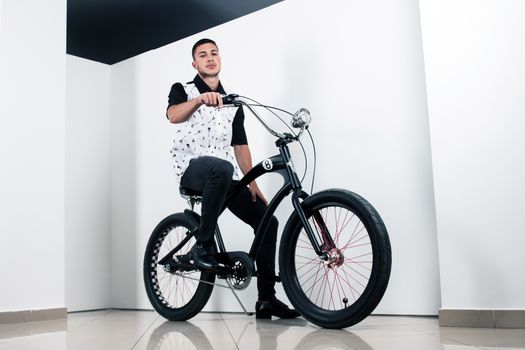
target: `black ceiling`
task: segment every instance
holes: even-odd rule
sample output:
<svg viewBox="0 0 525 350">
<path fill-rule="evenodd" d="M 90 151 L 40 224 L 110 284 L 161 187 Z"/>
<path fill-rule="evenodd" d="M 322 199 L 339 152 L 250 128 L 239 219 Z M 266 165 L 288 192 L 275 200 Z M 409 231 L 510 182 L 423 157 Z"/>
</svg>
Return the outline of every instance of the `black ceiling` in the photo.
<svg viewBox="0 0 525 350">
<path fill-rule="evenodd" d="M 165 45 L 277 3 L 284 0 L 67 0 L 67 53 L 73 55 L 108 64 L 112 64 Z"/>
</svg>

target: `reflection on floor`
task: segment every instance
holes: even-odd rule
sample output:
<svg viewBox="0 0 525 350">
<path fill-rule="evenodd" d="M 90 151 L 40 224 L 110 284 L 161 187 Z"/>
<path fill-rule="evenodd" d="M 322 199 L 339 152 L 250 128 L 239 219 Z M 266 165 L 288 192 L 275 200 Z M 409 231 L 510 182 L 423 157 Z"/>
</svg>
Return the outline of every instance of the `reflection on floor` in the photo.
<svg viewBox="0 0 525 350">
<path fill-rule="evenodd" d="M 224 314 L 202 313 L 187 322 L 168 322 L 153 311 L 135 311 L 106 310 L 68 314 L 68 320 L 38 322 L 10 325 L 0 325 L 0 349 L 76 350 L 163 349 L 297 349 L 301 350 L 314 349 L 394 350 L 399 349 L 415 349 L 419 350 L 436 349 L 462 350 L 471 349 L 525 349 L 525 329 L 483 329 L 461 328 L 439 328 L 437 318 L 411 317 L 371 316 L 357 325 L 344 330 L 331 330 L 321 329 L 302 319 L 290 320 L 256 321 L 254 317 L 250 317 L 240 314 Z"/>
</svg>

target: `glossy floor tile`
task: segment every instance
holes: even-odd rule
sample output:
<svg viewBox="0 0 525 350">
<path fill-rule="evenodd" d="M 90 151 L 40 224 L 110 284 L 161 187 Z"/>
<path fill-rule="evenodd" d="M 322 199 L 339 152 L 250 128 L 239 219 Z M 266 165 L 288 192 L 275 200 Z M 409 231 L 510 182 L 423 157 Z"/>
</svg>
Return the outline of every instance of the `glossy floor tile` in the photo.
<svg viewBox="0 0 525 350">
<path fill-rule="evenodd" d="M 371 316 L 359 324 L 343 330 L 328 330 L 317 327 L 301 318 L 293 320 L 260 320 L 241 314 L 230 314 L 202 313 L 187 322 L 169 322 L 151 311 L 102 310 L 92 312 L 70 313 L 67 320 L 35 322 L 7 325 L 0 325 L 0 349 L 19 350 L 25 349 L 50 350 L 102 350 L 205 349 L 239 349 L 258 350 L 291 349 L 306 350 L 310 349 L 399 350 L 423 349 L 470 350 L 476 349 L 495 350 L 505 349 L 510 350 L 525 349 L 525 329 L 484 329 L 439 327 L 437 318 L 414 317 Z"/>
</svg>

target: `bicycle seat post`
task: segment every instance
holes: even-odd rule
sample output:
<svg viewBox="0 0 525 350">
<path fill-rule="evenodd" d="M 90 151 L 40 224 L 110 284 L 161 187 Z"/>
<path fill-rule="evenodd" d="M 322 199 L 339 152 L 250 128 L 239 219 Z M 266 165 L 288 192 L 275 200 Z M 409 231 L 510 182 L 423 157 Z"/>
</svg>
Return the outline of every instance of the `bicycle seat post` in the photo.
<svg viewBox="0 0 525 350">
<path fill-rule="evenodd" d="M 195 204 L 200 204 L 202 199 L 202 195 L 199 191 L 195 191 L 190 189 L 185 188 L 181 186 L 179 189 L 180 191 L 180 195 L 185 199 L 186 199 L 192 211 L 194 211 Z"/>
<path fill-rule="evenodd" d="M 200 204 L 201 200 L 201 197 L 197 196 L 189 196 L 187 199 L 187 201 L 192 211 L 194 211 L 194 208 L 196 204 Z"/>
</svg>

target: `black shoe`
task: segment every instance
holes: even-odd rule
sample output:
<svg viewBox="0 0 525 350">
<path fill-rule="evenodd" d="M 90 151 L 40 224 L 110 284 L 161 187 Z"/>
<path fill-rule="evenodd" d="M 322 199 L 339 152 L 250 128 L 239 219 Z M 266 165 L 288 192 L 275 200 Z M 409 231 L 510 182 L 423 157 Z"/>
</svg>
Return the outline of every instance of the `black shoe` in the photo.
<svg viewBox="0 0 525 350">
<path fill-rule="evenodd" d="M 193 259 L 195 265 L 201 269 L 212 270 L 216 270 L 218 266 L 217 262 L 212 255 L 211 245 L 208 245 L 198 242 L 191 248 L 190 253 L 191 259 Z"/>
<path fill-rule="evenodd" d="M 257 301 L 255 306 L 256 314 L 256 319 L 271 319 L 271 316 L 274 316 L 285 319 L 291 319 L 300 316 L 298 312 L 290 308 L 285 304 L 276 298 L 271 299 L 273 300 L 267 301 Z"/>
</svg>

